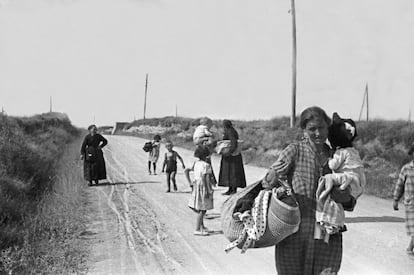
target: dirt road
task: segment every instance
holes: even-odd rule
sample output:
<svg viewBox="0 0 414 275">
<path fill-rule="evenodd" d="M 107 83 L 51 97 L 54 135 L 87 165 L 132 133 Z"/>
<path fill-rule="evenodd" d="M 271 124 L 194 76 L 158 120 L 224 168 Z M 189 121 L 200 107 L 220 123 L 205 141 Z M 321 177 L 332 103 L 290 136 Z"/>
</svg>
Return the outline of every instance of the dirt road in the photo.
<svg viewBox="0 0 414 275">
<path fill-rule="evenodd" d="M 243 255 L 236 249 L 227 254 L 223 250 L 227 242 L 221 233 L 219 208 L 225 197 L 221 195 L 224 189 L 217 189 L 214 197 L 215 209 L 209 212 L 206 226 L 214 232 L 209 237 L 198 237 L 193 235 L 195 223 L 195 215 L 187 206 L 190 190 L 184 178 L 183 171 L 179 168 L 177 179 L 179 192 L 166 194 L 165 174 L 147 175 L 147 155 L 141 150 L 145 140 L 132 137 L 108 136 L 109 145 L 104 150 L 107 166 L 109 183 L 87 189 L 92 211 L 88 227 L 89 239 L 86 243 L 90 246 L 89 273 L 94 274 L 269 274 L 275 274 L 273 248 L 249 250 Z M 344 233 L 344 255 L 340 274 L 414 274 L 414 260 L 410 260 L 405 253 L 408 238 L 405 234 L 403 209 L 398 212 L 393 211 L 391 202 L 364 195 L 358 203 L 357 209 L 352 213 L 347 213 L 348 232 Z M 252 183 L 264 175 L 264 169 L 246 165 L 246 174 L 248 182 Z M 186 165 L 190 166 L 193 160 L 191 151 L 175 148 L 184 158 Z M 214 170 L 218 174 L 219 159 L 213 159 Z M 161 148 L 162 157 L 165 149 Z"/>
</svg>

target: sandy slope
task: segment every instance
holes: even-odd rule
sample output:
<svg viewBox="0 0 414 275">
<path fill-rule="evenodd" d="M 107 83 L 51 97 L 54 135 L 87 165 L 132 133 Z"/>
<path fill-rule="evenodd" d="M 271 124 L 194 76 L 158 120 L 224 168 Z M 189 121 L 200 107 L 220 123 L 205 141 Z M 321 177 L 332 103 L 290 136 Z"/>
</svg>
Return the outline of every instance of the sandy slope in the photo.
<svg viewBox="0 0 414 275">
<path fill-rule="evenodd" d="M 107 162 L 109 181 L 114 185 L 103 185 L 87 189 L 93 209 L 88 227 L 91 237 L 86 243 L 92 248 L 89 263 L 90 273 L 95 274 L 275 274 L 273 248 L 250 250 L 242 256 L 236 249 L 227 254 L 223 250 L 227 242 L 220 231 L 219 208 L 225 197 L 220 194 L 224 189 L 218 189 L 215 194 L 215 209 L 209 212 L 209 217 L 205 225 L 215 232 L 210 237 L 197 237 L 193 235 L 195 220 L 195 214 L 188 209 L 187 202 L 190 195 L 181 168 L 177 176 L 179 192 L 166 194 L 165 175 L 147 175 L 147 155 L 141 150 L 144 140 L 132 137 L 108 136 L 109 144 L 104 151 Z M 365 196 L 360 200 L 356 212 L 348 213 L 348 231 L 344 235 L 344 253 L 341 274 L 414 274 L 414 260 L 409 260 L 405 253 L 406 244 L 408 240 L 404 228 L 403 211 L 396 212 L 392 211 L 390 201 Z M 247 180 L 251 183 L 264 175 L 264 169 L 246 165 Z M 175 148 L 183 157 L 187 165 L 192 164 L 192 152 L 179 148 Z M 219 159 L 213 159 L 216 173 L 218 172 Z"/>
</svg>

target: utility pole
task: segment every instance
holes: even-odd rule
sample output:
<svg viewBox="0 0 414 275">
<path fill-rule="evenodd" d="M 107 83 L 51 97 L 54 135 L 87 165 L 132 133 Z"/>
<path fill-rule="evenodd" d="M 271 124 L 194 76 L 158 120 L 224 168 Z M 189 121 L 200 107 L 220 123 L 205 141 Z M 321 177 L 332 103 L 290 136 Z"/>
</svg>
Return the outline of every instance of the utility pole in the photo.
<svg viewBox="0 0 414 275">
<path fill-rule="evenodd" d="M 52 113 L 53 108 L 52 107 L 52 96 L 50 96 L 50 103 L 49 101 L 50 108 L 49 112 Z"/>
<path fill-rule="evenodd" d="M 292 26 L 292 102 L 291 119 L 290 124 L 291 128 L 295 127 L 296 121 L 296 84 L 297 76 L 296 78 L 297 72 L 297 53 L 296 32 L 296 19 L 295 4 L 295 0 L 291 0 L 291 4 Z"/>
<path fill-rule="evenodd" d="M 366 104 L 367 108 L 366 119 L 367 123 L 369 120 L 369 101 L 368 88 L 368 84 L 366 83 L 365 93 L 366 95 Z"/>
<path fill-rule="evenodd" d="M 148 72 L 146 75 L 145 90 L 144 105 L 144 111 L 143 118 L 145 121 L 146 117 L 146 107 L 147 97 L 148 81 Z"/>
<path fill-rule="evenodd" d="M 359 116 L 359 121 L 361 120 L 363 111 L 364 105 L 366 105 L 366 121 L 369 121 L 369 104 L 368 89 L 368 85 L 366 82 L 366 85 L 364 93 L 363 100 Z"/>
<path fill-rule="evenodd" d="M 175 111 L 175 115 L 177 119 L 178 116 L 178 107 L 176 103 L 176 105 L 175 108 L 176 106 Z"/>
</svg>

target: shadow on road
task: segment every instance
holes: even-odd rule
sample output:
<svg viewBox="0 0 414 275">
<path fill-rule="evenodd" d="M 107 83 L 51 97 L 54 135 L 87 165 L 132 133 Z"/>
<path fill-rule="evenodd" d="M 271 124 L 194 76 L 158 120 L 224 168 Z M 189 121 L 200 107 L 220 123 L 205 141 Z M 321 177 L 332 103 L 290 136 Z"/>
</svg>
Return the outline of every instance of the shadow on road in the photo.
<svg viewBox="0 0 414 275">
<path fill-rule="evenodd" d="M 219 235 L 224 234 L 222 230 L 210 230 L 212 231 L 208 231 L 209 235 Z"/>
<path fill-rule="evenodd" d="M 89 187 L 96 187 L 105 186 L 116 185 L 137 184 L 155 183 L 162 183 L 159 181 L 138 181 L 136 182 L 113 182 L 115 183 L 109 182 L 105 182 L 97 184 L 93 184 Z"/>
<path fill-rule="evenodd" d="M 349 217 L 345 219 L 345 222 L 348 223 L 369 223 L 380 222 L 399 223 L 404 223 L 405 221 L 405 219 L 404 218 L 389 216 L 381 216 L 379 217 Z"/>
<path fill-rule="evenodd" d="M 206 216 L 205 214 L 205 219 L 210 219 L 208 220 L 220 218 L 221 216 L 221 214 L 219 213 L 209 213 L 207 212 Z"/>
</svg>

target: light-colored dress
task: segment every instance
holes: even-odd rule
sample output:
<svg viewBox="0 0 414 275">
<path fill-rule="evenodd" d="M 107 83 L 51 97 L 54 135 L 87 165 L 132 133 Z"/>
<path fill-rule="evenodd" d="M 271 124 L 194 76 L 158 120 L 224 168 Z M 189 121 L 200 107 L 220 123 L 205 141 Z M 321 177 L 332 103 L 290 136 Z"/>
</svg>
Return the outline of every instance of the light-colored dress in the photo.
<svg viewBox="0 0 414 275">
<path fill-rule="evenodd" d="M 366 181 L 363 164 L 358 151 L 352 147 L 348 147 L 346 148 L 341 148 L 336 150 L 334 154 L 332 159 L 330 159 L 328 163 L 329 167 L 333 172 L 331 175 L 335 181 L 341 185 L 347 183 L 350 189 L 352 195 L 356 200 L 363 192 L 364 188 L 366 184 Z"/>
<path fill-rule="evenodd" d="M 210 177 L 212 173 L 211 165 L 204 161 L 197 160 L 194 165 L 194 181 L 192 195 L 189 201 L 188 206 L 192 209 L 197 211 L 204 210 L 210 210 L 214 208 L 213 203 L 213 192 L 212 185 L 210 181 Z M 203 183 L 202 179 L 206 174 L 206 182 Z"/>
<path fill-rule="evenodd" d="M 153 146 L 151 151 L 149 153 L 148 161 L 150 162 L 157 163 L 158 159 L 159 159 L 160 149 L 160 142 L 158 142 L 154 141 L 152 146 Z"/>
</svg>

